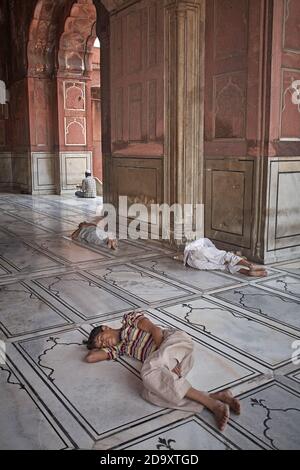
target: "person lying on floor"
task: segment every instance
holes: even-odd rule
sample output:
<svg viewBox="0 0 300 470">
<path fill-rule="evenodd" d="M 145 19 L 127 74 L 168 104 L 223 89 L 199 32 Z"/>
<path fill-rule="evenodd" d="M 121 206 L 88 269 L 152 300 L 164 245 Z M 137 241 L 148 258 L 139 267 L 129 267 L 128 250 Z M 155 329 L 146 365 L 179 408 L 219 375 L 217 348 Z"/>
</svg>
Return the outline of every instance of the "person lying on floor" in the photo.
<svg viewBox="0 0 300 470">
<path fill-rule="evenodd" d="M 106 243 L 109 249 L 116 250 L 118 245 L 116 239 L 113 235 L 106 232 L 96 223 L 90 223 L 84 222 L 79 225 L 77 230 L 71 235 L 72 240 L 77 241 L 83 241 L 89 244 L 93 245 L 100 246 Z"/>
<path fill-rule="evenodd" d="M 187 333 L 174 329 L 162 329 L 154 324 L 142 313 L 130 313 L 123 316 L 122 328 L 114 329 L 104 326 L 100 326 L 93 329 L 88 340 L 84 342 L 90 351 L 85 358 L 86 362 L 93 363 L 109 360 L 114 360 L 123 355 L 127 355 L 142 362 L 141 376 L 143 384 L 143 390 L 142 395 L 145 400 L 159 407 L 188 411 L 196 413 L 202 411 L 204 406 L 214 414 L 219 430 L 224 431 L 230 415 L 230 408 L 235 414 L 240 414 L 240 403 L 229 390 L 213 394 L 205 393 L 194 388 L 186 378 L 194 363 L 194 344 L 191 338 Z"/>
<path fill-rule="evenodd" d="M 263 266 L 256 265 L 241 257 L 233 253 L 220 250 L 219 251 L 210 239 L 202 238 L 187 245 L 184 252 L 183 259 L 184 264 L 199 270 L 219 270 L 231 273 L 231 274 L 240 273 L 247 276 L 254 277 L 266 277 L 268 274 L 266 270 Z"/>
</svg>

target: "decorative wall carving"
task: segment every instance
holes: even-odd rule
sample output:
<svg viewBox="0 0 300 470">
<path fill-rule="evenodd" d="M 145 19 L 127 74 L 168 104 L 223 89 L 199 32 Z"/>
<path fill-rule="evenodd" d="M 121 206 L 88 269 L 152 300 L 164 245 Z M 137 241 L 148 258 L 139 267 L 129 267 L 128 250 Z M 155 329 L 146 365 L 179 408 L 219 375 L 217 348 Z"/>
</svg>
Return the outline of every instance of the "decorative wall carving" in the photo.
<svg viewBox="0 0 300 470">
<path fill-rule="evenodd" d="M 86 117 L 65 117 L 65 146 L 86 146 Z"/>
<path fill-rule="evenodd" d="M 228 138 L 233 139 L 239 138 L 240 139 L 245 138 L 246 124 L 246 75 L 242 72 L 238 72 L 234 73 L 224 74 L 214 77 L 214 139 L 219 138 L 224 139 Z"/>
<path fill-rule="evenodd" d="M 85 82 L 76 82 L 64 81 L 64 109 L 70 111 L 86 111 L 86 103 Z"/>
</svg>

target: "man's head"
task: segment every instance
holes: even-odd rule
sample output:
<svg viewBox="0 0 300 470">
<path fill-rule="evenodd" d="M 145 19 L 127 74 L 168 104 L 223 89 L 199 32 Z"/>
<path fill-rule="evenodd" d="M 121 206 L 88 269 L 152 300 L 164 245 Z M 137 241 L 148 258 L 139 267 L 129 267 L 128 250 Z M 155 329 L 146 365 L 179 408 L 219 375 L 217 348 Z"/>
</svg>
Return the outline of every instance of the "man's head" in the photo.
<svg viewBox="0 0 300 470">
<path fill-rule="evenodd" d="M 92 176 L 90 171 L 86 171 L 85 175 L 86 179 L 87 177 L 91 177 Z"/>
<path fill-rule="evenodd" d="M 117 345 L 120 341 L 120 331 L 112 329 L 107 326 L 100 326 L 95 328 L 94 328 L 90 334 L 88 341 L 84 341 L 83 344 L 85 344 L 89 350 L 95 349 L 99 349 L 107 347 L 112 347 Z"/>
</svg>

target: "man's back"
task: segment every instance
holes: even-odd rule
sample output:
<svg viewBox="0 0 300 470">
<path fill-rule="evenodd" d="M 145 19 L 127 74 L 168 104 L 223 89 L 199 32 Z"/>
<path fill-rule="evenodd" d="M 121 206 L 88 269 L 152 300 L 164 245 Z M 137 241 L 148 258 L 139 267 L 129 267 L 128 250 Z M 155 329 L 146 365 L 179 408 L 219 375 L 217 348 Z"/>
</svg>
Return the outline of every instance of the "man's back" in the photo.
<svg viewBox="0 0 300 470">
<path fill-rule="evenodd" d="M 97 196 L 96 182 L 92 176 L 89 176 L 85 178 L 82 183 L 82 190 L 84 194 L 84 198 L 96 198 Z"/>
</svg>

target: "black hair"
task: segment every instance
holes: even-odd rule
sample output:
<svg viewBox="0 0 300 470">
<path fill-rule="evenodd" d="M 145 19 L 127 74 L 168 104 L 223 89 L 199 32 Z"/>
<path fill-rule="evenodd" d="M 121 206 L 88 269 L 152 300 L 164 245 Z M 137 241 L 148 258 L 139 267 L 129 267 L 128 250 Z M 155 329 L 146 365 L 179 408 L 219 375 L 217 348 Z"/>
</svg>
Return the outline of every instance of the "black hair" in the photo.
<svg viewBox="0 0 300 470">
<path fill-rule="evenodd" d="M 87 177 L 91 176 L 91 172 L 87 171 L 86 170 L 85 176 Z"/>
<path fill-rule="evenodd" d="M 92 330 L 88 339 L 83 341 L 83 344 L 86 345 L 88 350 L 91 350 L 95 348 L 95 340 L 99 333 L 101 333 L 103 330 L 103 326 L 99 326 L 97 327 L 96 327 Z"/>
</svg>

